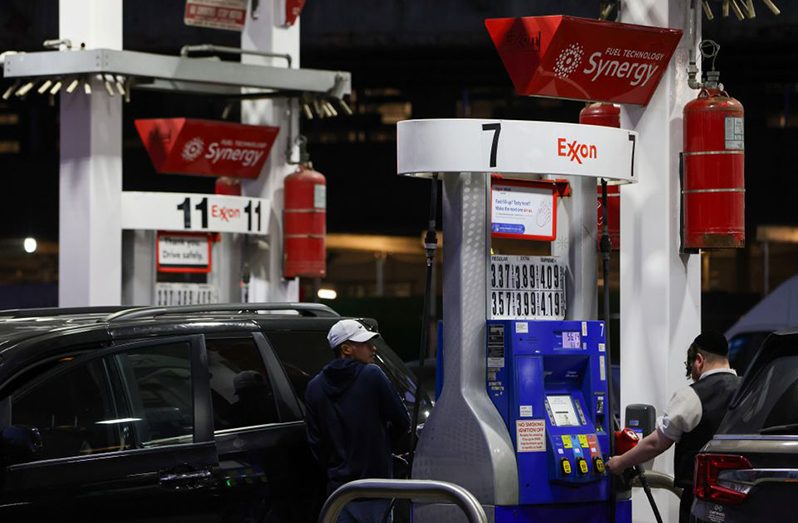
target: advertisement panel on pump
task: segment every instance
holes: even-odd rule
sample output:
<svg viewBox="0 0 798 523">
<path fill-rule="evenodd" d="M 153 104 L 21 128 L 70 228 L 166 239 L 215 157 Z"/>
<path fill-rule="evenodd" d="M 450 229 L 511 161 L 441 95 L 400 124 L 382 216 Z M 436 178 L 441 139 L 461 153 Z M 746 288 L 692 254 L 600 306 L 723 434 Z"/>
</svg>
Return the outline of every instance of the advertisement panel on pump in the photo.
<svg viewBox="0 0 798 523">
<path fill-rule="evenodd" d="M 515 87 L 517 94 L 592 101 L 603 101 L 644 105 L 648 103 L 682 35 L 682 30 L 643 26 L 565 16 L 529 17 L 489 19 L 484 22 L 492 40 Z"/>
</svg>

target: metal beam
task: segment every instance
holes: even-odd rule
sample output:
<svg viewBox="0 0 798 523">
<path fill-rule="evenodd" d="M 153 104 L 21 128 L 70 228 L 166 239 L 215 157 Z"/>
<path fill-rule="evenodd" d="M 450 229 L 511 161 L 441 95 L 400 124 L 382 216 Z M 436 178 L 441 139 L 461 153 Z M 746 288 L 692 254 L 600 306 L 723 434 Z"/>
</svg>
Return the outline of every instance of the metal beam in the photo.
<svg viewBox="0 0 798 523">
<path fill-rule="evenodd" d="M 174 90 L 181 89 L 181 83 L 192 84 L 187 90 L 194 92 L 212 94 L 239 94 L 242 87 L 267 90 L 314 93 L 339 98 L 351 92 L 351 76 L 350 72 L 307 69 L 300 69 L 246 64 L 215 59 L 180 57 L 121 50 L 96 49 L 73 51 L 49 51 L 8 55 L 4 61 L 4 77 L 9 78 L 38 78 L 101 74 L 119 75 L 135 79 L 134 86 L 153 89 Z"/>
</svg>

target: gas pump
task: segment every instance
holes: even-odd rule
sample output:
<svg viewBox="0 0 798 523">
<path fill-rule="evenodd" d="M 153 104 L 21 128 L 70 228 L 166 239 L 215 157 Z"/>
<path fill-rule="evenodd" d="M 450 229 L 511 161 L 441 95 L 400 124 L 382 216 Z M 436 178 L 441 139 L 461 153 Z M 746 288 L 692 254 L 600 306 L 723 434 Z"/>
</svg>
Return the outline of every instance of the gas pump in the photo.
<svg viewBox="0 0 798 523">
<path fill-rule="evenodd" d="M 595 235 L 578 233 L 595 227 L 595 181 L 596 177 L 624 183 L 635 182 L 634 155 L 636 133 L 614 128 L 546 122 L 465 119 L 459 120 L 411 120 L 398 123 L 398 174 L 427 177 L 438 176 L 443 185 L 444 273 L 443 319 L 444 375 L 442 392 L 421 433 L 412 471 L 413 478 L 452 481 L 473 493 L 494 522 L 631 522 L 631 500 L 615 498 L 604 463 L 610 454 L 610 422 L 605 325 L 590 315 L 595 315 Z M 496 233 L 552 239 L 550 256 L 538 257 L 492 253 L 492 235 Z M 414 522 L 455 520 L 456 506 L 439 503 L 414 506 Z M 571 177 L 571 200 L 567 206 L 543 186 L 565 177 Z M 500 182 L 501 198 L 491 178 Z M 557 207 L 567 210 L 557 217 Z"/>
<path fill-rule="evenodd" d="M 487 321 L 489 358 L 501 346 L 506 366 L 499 368 L 488 367 L 488 389 L 490 398 L 502 417 L 515 444 L 519 481 L 519 499 L 524 521 L 545 521 L 563 516 L 572 517 L 582 513 L 588 517 L 607 502 L 612 479 L 604 466 L 609 450 L 609 414 L 606 409 L 608 392 L 604 356 L 606 350 L 603 321 L 515 321 Z M 497 521 L 504 516 L 505 508 L 497 508 Z M 513 507 L 510 512 L 518 512 L 519 508 Z"/>
</svg>

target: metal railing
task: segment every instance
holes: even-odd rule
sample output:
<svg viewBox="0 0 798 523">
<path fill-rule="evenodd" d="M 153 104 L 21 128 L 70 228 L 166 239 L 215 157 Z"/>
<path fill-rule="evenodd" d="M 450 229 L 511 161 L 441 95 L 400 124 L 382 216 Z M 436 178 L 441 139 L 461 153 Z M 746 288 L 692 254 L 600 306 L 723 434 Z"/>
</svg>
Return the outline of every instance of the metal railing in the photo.
<svg viewBox="0 0 798 523">
<path fill-rule="evenodd" d="M 475 497 L 464 488 L 452 483 L 440 481 L 428 480 L 362 479 L 345 484 L 334 491 L 326 501 L 319 516 L 319 523 L 334 523 L 345 505 L 351 501 L 360 498 L 398 498 L 407 499 L 412 498 L 433 501 L 445 501 L 452 502 L 461 508 L 471 523 L 487 523 L 487 517 L 482 507 Z"/>
</svg>

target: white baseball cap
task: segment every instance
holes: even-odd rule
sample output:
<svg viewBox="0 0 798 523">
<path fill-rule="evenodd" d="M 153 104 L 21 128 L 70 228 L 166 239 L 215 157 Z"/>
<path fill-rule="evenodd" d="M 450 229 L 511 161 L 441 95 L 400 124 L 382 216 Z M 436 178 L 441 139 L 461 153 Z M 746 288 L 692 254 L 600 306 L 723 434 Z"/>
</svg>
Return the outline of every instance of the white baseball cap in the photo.
<svg viewBox="0 0 798 523">
<path fill-rule="evenodd" d="M 333 325 L 328 333 L 327 338 L 331 348 L 334 349 L 346 341 L 363 342 L 367 341 L 380 335 L 379 333 L 370 331 L 361 323 L 355 320 L 349 319 L 345 319 L 339 321 Z"/>
</svg>

